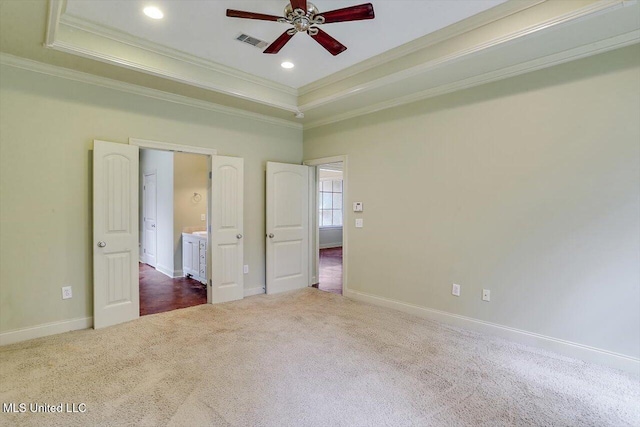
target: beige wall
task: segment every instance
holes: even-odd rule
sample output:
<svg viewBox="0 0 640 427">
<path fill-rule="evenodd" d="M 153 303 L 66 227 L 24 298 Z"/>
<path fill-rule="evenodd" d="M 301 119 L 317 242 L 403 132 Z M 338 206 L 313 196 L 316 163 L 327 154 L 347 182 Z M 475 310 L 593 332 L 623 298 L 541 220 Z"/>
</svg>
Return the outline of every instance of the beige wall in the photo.
<svg viewBox="0 0 640 427">
<path fill-rule="evenodd" d="M 348 233 L 348 284 L 353 290 L 474 318 L 632 356 L 640 356 L 640 282 L 638 258 L 640 250 L 640 49 L 635 46 L 449 95 L 306 131 L 304 135 L 304 158 L 309 159 L 348 154 L 348 201 L 364 201 L 364 229 L 354 229 L 354 213 L 346 209 Z M 462 296 L 451 296 L 451 283 L 462 284 Z M 491 289 L 491 303 L 481 301 L 482 288 Z"/>
<path fill-rule="evenodd" d="M 207 220 L 201 220 L 201 214 L 207 215 L 207 202 L 209 163 L 208 156 L 184 153 L 174 153 L 174 175 L 173 179 L 174 187 L 174 224 L 173 228 L 174 234 L 173 248 L 174 258 L 174 269 L 178 274 L 182 269 L 182 233 L 185 228 L 206 230 Z M 194 200 L 194 193 L 199 193 L 201 197 L 199 201 Z"/>
<path fill-rule="evenodd" d="M 222 155 L 243 157 L 245 164 L 245 263 L 250 264 L 250 273 L 245 276 L 245 288 L 264 286 L 264 193 L 266 160 L 300 163 L 302 156 L 302 131 L 185 106 L 4 66 L 0 69 L 0 227 L 0 332 L 92 315 L 91 151 L 94 138 L 127 144 L 129 137 L 214 148 Z M 73 300 L 61 300 L 61 285 L 73 285 Z"/>
</svg>

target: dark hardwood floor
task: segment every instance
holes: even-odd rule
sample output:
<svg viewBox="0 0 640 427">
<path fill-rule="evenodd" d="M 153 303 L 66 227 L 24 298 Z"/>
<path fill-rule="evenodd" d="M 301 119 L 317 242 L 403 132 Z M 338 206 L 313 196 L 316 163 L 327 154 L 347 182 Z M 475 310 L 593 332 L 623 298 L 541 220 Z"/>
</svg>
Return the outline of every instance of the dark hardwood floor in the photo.
<svg viewBox="0 0 640 427">
<path fill-rule="evenodd" d="M 206 286 L 195 280 L 188 278 L 177 278 L 173 279 L 157 271 L 152 267 L 146 264 L 140 263 L 139 268 L 140 300 L 140 314 L 141 316 L 204 304 L 207 302 Z"/>
<path fill-rule="evenodd" d="M 318 289 L 338 294 L 342 294 L 343 273 L 342 247 L 334 248 L 320 249 L 319 282 Z"/>
</svg>

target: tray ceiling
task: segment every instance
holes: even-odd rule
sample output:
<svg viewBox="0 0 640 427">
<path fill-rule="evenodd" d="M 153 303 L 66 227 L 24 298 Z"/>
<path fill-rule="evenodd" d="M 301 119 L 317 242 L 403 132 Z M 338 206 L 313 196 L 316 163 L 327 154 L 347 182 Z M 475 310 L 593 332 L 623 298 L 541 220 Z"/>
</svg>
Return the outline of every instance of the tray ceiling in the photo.
<svg viewBox="0 0 640 427">
<path fill-rule="evenodd" d="M 275 37 L 283 31 L 284 24 L 225 18 L 224 11 L 227 7 L 276 14 L 285 2 L 263 1 L 159 1 L 155 3 L 165 11 L 164 21 L 150 21 L 141 10 L 153 1 L 106 1 L 50 0 L 43 1 L 3 2 L 0 17 L 0 63 L 88 82 L 179 103 L 297 128 L 309 129 L 521 74 L 640 42 L 640 3 L 636 0 L 513 0 L 489 2 L 456 0 L 442 1 L 373 1 L 377 16 L 373 21 L 325 25 L 325 29 L 350 47 L 343 55 L 334 58 L 305 34 L 295 35 L 303 49 L 289 44 L 279 55 L 268 56 L 233 39 L 240 32 L 271 40 L 252 29 L 262 26 Z M 363 2 L 316 0 L 318 7 L 326 10 Z M 430 18 L 441 12 L 441 20 L 433 23 L 415 10 L 431 7 Z M 358 41 L 376 48 L 356 60 Z M 292 71 L 281 69 L 280 62 L 287 59 L 298 63 Z M 482 5 L 481 9 L 452 10 L 450 5 Z M 375 31 L 354 31 L 355 26 L 374 25 Z M 491 7 L 460 20 L 462 16 L 487 7 Z M 310 80 L 292 80 L 300 73 Z M 390 48 L 375 44 L 375 40 L 383 40 Z M 219 17 L 215 23 L 207 18 L 212 14 Z M 386 19 L 384 5 L 392 6 Z M 415 6 L 408 13 L 402 4 Z M 233 64 L 232 60 L 241 62 L 246 68 Z M 335 59 L 353 61 L 338 64 Z M 300 61 L 311 70 L 307 74 Z"/>
<path fill-rule="evenodd" d="M 371 20 L 323 25 L 323 29 L 348 47 L 347 51 L 334 57 L 304 33 L 298 34 L 276 55 L 264 55 L 259 48 L 237 41 L 236 37 L 242 33 L 271 43 L 290 26 L 281 23 L 229 18 L 224 15 L 227 8 L 250 11 L 281 16 L 287 0 L 251 1 L 154 0 L 150 1 L 115 0 L 105 1 L 68 0 L 62 18 L 68 17 L 115 30 L 155 44 L 171 48 L 205 60 L 214 62 L 294 88 L 298 88 L 330 75 L 365 60 L 465 19 L 505 2 L 507 0 L 431 0 L 427 1 L 385 0 L 372 0 L 377 18 Z M 332 10 L 362 3 L 366 0 L 315 0 L 314 4 L 321 11 Z M 143 8 L 152 4 L 164 12 L 164 19 L 154 20 L 144 15 Z M 286 71 L 279 65 L 284 61 L 294 62 L 295 68 Z"/>
</svg>

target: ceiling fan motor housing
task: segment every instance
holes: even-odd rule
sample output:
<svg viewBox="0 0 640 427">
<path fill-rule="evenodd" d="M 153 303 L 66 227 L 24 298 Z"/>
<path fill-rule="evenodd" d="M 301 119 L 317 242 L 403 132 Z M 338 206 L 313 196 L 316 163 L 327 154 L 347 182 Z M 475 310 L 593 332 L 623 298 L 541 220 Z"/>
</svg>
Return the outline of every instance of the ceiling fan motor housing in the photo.
<svg viewBox="0 0 640 427">
<path fill-rule="evenodd" d="M 316 16 L 319 12 L 315 5 L 310 2 L 307 2 L 307 9 L 306 11 L 300 8 L 293 9 L 290 3 L 284 8 L 284 17 L 281 22 L 288 23 L 293 26 L 289 33 L 291 36 L 297 32 L 307 32 L 311 35 L 315 35 L 319 32 L 317 28 L 311 27 L 314 25 L 319 25 L 323 24 L 325 20 L 323 16 Z"/>
</svg>

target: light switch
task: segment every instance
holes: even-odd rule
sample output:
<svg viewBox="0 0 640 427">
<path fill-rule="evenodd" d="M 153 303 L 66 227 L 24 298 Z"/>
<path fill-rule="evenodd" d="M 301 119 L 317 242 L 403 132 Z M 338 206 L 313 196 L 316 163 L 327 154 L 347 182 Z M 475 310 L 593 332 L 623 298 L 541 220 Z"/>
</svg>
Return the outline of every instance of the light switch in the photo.
<svg viewBox="0 0 640 427">
<path fill-rule="evenodd" d="M 363 220 L 362 218 L 358 218 L 356 219 L 355 220 L 355 227 L 358 228 L 363 228 Z"/>
<path fill-rule="evenodd" d="M 361 202 L 354 202 L 353 205 L 353 211 L 356 212 L 363 212 L 363 203 Z"/>
</svg>

